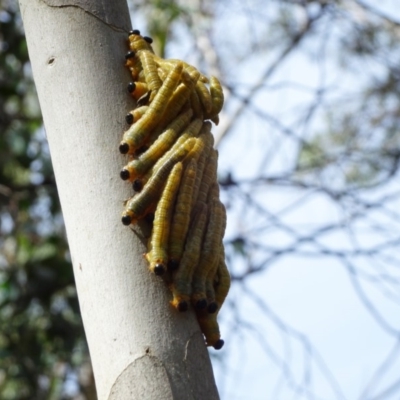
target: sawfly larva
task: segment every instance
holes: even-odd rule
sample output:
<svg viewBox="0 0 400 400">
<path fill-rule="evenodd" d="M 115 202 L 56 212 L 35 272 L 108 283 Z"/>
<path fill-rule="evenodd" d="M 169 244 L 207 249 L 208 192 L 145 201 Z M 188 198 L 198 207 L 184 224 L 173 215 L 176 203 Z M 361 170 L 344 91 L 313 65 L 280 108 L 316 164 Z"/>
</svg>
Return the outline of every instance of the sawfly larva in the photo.
<svg viewBox="0 0 400 400">
<path fill-rule="evenodd" d="M 168 249 L 169 259 L 169 265 L 172 269 L 176 269 L 178 266 L 183 253 L 185 240 L 189 227 L 191 212 L 193 187 L 196 175 L 196 169 L 197 165 L 195 160 L 193 158 L 187 166 L 183 175 L 177 198 L 172 220 L 172 223 L 170 232 Z"/>
<path fill-rule="evenodd" d="M 146 254 L 146 258 L 150 264 L 150 270 L 157 275 L 163 275 L 166 270 L 168 259 L 167 250 L 168 252 L 168 242 L 170 230 L 171 216 L 175 199 L 179 186 L 183 168 L 182 162 L 178 162 L 173 168 L 170 174 L 157 206 L 153 223 L 153 228 L 150 241 L 150 251 Z"/>
<path fill-rule="evenodd" d="M 173 299 L 171 303 L 176 309 L 182 312 L 187 310 L 189 306 L 189 302 L 192 291 L 192 278 L 195 267 L 199 261 L 202 242 L 207 221 L 208 212 L 208 206 L 204 203 L 197 203 L 195 209 L 195 217 L 190 227 L 187 238 L 184 250 L 179 267 L 174 274 L 172 288 Z"/>
<path fill-rule="evenodd" d="M 204 311 L 200 312 L 196 312 L 197 319 L 201 330 L 205 337 L 207 346 L 211 346 L 215 348 L 213 349 L 219 350 L 224 346 L 224 342 L 221 338 L 219 327 L 217 320 L 217 314 L 210 314 Z"/>
<path fill-rule="evenodd" d="M 205 283 L 208 273 L 215 268 L 219 260 L 221 239 L 223 235 L 225 228 L 223 225 L 225 211 L 222 204 L 219 200 L 214 200 L 209 204 L 210 212 L 209 220 L 201 251 L 201 256 L 198 264 L 194 272 L 192 286 L 192 294 L 191 298 L 195 309 L 202 309 L 206 307 L 207 303 L 205 289 Z"/>
<path fill-rule="evenodd" d="M 158 74 L 157 68 L 157 64 L 155 63 L 153 54 L 146 51 L 141 51 L 138 55 L 141 62 L 147 85 L 148 85 L 149 89 L 155 93 L 161 88 L 162 82 Z"/>
<path fill-rule="evenodd" d="M 224 101 L 224 96 L 222 87 L 219 81 L 216 77 L 212 76 L 211 75 L 210 82 L 210 91 L 212 102 L 212 107 L 210 113 L 210 117 L 212 118 L 218 115 L 222 108 Z"/>
<path fill-rule="evenodd" d="M 206 165 L 202 177 L 196 200 L 200 201 L 205 202 L 207 201 L 208 193 L 211 187 L 213 182 L 215 182 L 217 177 L 216 173 L 217 169 L 218 154 L 216 150 L 211 150 L 211 154 L 206 162 Z"/>
</svg>

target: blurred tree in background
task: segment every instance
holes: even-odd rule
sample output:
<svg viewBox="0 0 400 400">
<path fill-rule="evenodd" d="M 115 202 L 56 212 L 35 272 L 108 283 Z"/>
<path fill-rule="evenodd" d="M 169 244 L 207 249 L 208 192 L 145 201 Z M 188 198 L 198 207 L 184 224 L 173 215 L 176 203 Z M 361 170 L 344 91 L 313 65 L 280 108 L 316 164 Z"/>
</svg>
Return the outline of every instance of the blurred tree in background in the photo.
<svg viewBox="0 0 400 400">
<path fill-rule="evenodd" d="M 225 330 L 232 327 L 226 350 L 217 355 L 228 376 L 234 333 L 242 343 L 246 334 L 253 335 L 281 375 L 277 380 L 298 398 L 346 398 L 341 387 L 308 338 L 287 323 L 268 306 L 266 295 L 250 286 L 252 276 L 260 276 L 273 265 L 279 267 L 285 258 L 328 261 L 333 259 L 344 268 L 357 296 L 394 345 L 374 374 L 362 383 L 360 399 L 386 399 L 400 394 L 400 380 L 388 381 L 385 387 L 376 385 L 399 357 L 400 329 L 396 318 L 381 309 L 382 301 L 388 301 L 399 311 L 399 276 L 400 213 L 399 209 L 400 111 L 400 44 L 400 15 L 393 17 L 394 4 L 389 1 L 325 0 L 227 1 L 131 0 L 134 27 L 153 37 L 156 53 L 168 57 L 185 59 L 206 73 L 217 76 L 225 87 L 226 101 L 220 124 L 214 131 L 220 152 L 220 182 L 230 221 L 225 243 L 233 280 L 232 294 L 221 317 L 227 319 Z M 0 399 L 95 399 L 89 358 L 80 317 L 63 223 L 48 149 L 32 79 L 19 11 L 14 1 L 0 0 L 0 175 L 1 236 L 0 276 Z M 298 342 L 309 360 L 298 373 L 286 353 L 272 347 L 262 333 L 274 329 L 288 341 Z M 310 383 L 314 368 L 324 376 L 333 395 L 329 397 L 314 392 Z M 248 310 L 257 308 L 266 318 L 255 321 L 246 318 Z M 313 211 L 316 203 L 324 206 L 327 218 L 316 220 Z M 288 398 L 275 392 L 271 399 Z"/>
</svg>

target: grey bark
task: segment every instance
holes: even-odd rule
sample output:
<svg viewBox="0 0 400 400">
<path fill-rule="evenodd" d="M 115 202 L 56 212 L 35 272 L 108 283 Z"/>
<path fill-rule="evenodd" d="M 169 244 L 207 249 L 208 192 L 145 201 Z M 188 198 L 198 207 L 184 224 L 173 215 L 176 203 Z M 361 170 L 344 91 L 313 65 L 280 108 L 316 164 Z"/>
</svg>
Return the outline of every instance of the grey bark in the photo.
<svg viewBox="0 0 400 400">
<path fill-rule="evenodd" d="M 119 179 L 119 171 L 126 161 L 118 152 L 118 145 L 125 127 L 124 116 L 134 106 L 125 91 L 130 76 L 123 64 L 130 21 L 126 0 L 110 1 L 93 1 L 19 0 L 27 38 L 29 53 L 49 144 L 69 242 L 81 311 L 92 361 L 99 399 L 219 399 L 207 350 L 193 313 L 178 315 L 169 305 L 170 295 L 163 281 L 150 273 L 142 256 L 146 249 L 145 230 L 138 226 L 131 230 L 121 224 L 123 201 L 131 195 L 130 186 Z"/>
</svg>

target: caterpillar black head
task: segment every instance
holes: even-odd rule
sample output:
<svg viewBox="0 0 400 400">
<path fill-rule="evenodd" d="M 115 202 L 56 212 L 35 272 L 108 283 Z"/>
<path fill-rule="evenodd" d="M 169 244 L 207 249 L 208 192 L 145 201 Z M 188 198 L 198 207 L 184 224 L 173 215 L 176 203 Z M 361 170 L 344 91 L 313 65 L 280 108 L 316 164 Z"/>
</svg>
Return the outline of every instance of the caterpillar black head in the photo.
<svg viewBox="0 0 400 400">
<path fill-rule="evenodd" d="M 165 268 L 164 264 L 160 263 L 158 263 L 154 265 L 153 271 L 155 275 L 160 276 L 164 274 L 165 272 Z"/>
</svg>

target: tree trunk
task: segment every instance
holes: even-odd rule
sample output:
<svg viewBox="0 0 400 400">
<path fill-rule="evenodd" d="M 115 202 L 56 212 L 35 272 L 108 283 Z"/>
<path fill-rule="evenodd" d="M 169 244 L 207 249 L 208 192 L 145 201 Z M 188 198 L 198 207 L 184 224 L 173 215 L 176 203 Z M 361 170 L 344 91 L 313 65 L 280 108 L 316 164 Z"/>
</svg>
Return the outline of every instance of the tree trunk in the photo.
<svg viewBox="0 0 400 400">
<path fill-rule="evenodd" d="M 119 171 L 126 161 L 119 153 L 118 146 L 125 126 L 124 116 L 133 106 L 126 89 L 130 74 L 123 65 L 130 20 L 126 0 L 111 1 L 79 0 L 19 0 L 26 33 L 32 67 L 47 134 L 72 257 L 76 283 L 85 330 L 91 356 L 99 399 L 217 399 L 218 395 L 207 350 L 193 313 L 177 314 L 169 305 L 170 295 L 163 281 L 150 273 L 142 256 L 146 249 L 145 230 L 134 226 L 134 232 L 120 223 L 123 201 L 131 195 L 131 188 L 119 178 Z"/>
</svg>

